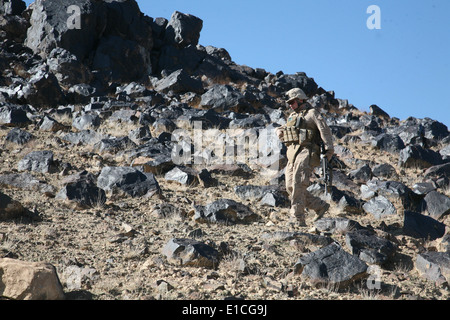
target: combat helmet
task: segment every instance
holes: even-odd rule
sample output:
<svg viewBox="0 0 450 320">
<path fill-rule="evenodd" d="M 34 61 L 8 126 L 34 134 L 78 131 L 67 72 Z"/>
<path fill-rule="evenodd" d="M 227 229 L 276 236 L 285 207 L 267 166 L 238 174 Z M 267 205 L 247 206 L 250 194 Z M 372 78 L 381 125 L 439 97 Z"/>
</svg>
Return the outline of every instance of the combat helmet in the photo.
<svg viewBox="0 0 450 320">
<path fill-rule="evenodd" d="M 303 100 L 307 100 L 308 98 L 308 96 L 299 88 L 293 88 L 286 93 L 286 97 L 287 97 L 286 101 L 289 105 L 289 103 L 296 99 Z"/>
</svg>

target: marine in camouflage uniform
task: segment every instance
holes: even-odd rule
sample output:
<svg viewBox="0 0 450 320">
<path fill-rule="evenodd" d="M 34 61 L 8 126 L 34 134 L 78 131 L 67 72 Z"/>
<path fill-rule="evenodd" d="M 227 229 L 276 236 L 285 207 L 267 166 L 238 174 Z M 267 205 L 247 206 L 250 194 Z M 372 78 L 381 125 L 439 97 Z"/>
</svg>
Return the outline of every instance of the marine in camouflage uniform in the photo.
<svg viewBox="0 0 450 320">
<path fill-rule="evenodd" d="M 290 198 L 291 204 L 290 213 L 301 226 L 305 226 L 305 208 L 308 208 L 316 212 L 316 219 L 322 217 L 329 208 L 329 204 L 321 199 L 310 194 L 307 190 L 314 167 L 320 165 L 320 145 L 322 141 L 329 161 L 334 153 L 332 136 L 331 131 L 321 113 L 315 109 L 306 101 L 308 98 L 304 92 L 298 87 L 287 92 L 287 102 L 294 112 L 289 115 L 286 125 L 278 128 L 276 132 L 281 141 L 287 146 L 287 155 L 288 161 L 285 172 L 286 188 Z"/>
</svg>

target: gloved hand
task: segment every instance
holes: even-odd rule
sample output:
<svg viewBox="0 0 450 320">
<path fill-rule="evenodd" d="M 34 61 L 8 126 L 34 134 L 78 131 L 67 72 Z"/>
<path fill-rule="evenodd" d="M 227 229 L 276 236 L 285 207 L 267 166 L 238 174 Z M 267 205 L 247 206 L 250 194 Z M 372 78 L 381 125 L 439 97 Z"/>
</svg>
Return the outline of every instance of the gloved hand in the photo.
<svg viewBox="0 0 450 320">
<path fill-rule="evenodd" d="M 282 140 L 282 138 L 284 134 L 282 127 L 277 127 L 275 130 L 275 132 L 280 140 Z"/>
</svg>

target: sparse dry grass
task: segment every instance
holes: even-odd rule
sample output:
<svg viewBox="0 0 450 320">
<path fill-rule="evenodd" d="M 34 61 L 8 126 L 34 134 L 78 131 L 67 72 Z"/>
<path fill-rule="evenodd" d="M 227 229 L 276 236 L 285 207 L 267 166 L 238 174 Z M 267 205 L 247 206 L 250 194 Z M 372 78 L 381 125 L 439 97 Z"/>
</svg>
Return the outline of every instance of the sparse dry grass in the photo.
<svg viewBox="0 0 450 320">
<path fill-rule="evenodd" d="M 239 296 L 248 299 L 303 299 L 362 300 L 401 299 L 411 294 L 428 298 L 427 294 L 434 292 L 433 286 L 416 275 L 410 265 L 401 261 L 389 269 L 383 269 L 382 279 L 387 288 L 380 291 L 369 290 L 363 283 L 343 290 L 332 284 L 317 288 L 308 283 L 308 279 L 292 274 L 292 268 L 300 256 L 314 250 L 313 246 L 304 246 L 303 251 L 289 241 L 266 242 L 261 239 L 263 232 L 294 231 L 310 232 L 313 215 L 307 217 L 308 227 L 300 230 L 289 224 L 288 209 L 261 206 L 256 202 L 245 203 L 261 216 L 261 221 L 246 225 L 220 225 L 195 223 L 192 218 L 193 204 L 204 205 L 217 199 L 228 198 L 241 202 L 234 192 L 234 186 L 246 184 L 260 185 L 266 183 L 259 174 L 246 180 L 225 175 L 215 175 L 219 183 L 217 187 L 205 188 L 195 185 L 185 186 L 165 180 L 160 173 L 157 177 L 165 199 L 142 199 L 124 198 L 99 204 L 90 210 L 76 210 L 51 197 L 47 197 L 40 193 L 14 189 L 1 190 L 28 208 L 35 207 L 44 220 L 27 224 L 0 222 L 0 252 L 15 254 L 22 260 L 51 262 L 61 272 L 69 265 L 74 264 L 96 269 L 100 276 L 98 280 L 83 284 L 82 289 L 93 293 L 96 299 L 138 299 L 149 296 L 161 299 L 222 299 L 228 296 Z M 190 232 L 199 228 L 204 232 L 197 240 L 217 246 L 222 242 L 227 243 L 234 253 L 224 256 L 215 270 L 192 267 L 181 267 L 169 264 L 161 253 L 161 248 L 173 237 L 187 237 Z M 106 155 L 99 155 L 102 160 L 88 159 L 80 156 L 91 151 L 91 146 L 69 146 L 62 148 L 53 140 L 54 134 L 37 130 L 30 127 L 26 129 L 37 136 L 36 141 L 26 146 L 8 146 L 3 162 L 2 174 L 13 171 L 21 157 L 33 150 L 53 149 L 56 159 L 66 161 L 76 166 L 76 170 L 86 169 L 92 172 L 95 165 L 104 165 Z M 402 169 L 406 176 L 402 181 L 410 186 L 413 181 L 419 181 L 423 171 L 419 168 L 398 169 L 396 156 L 381 152 L 370 146 L 356 143 L 347 145 L 358 159 L 369 159 L 377 163 L 391 163 L 399 173 Z M 347 217 L 365 225 L 378 226 L 381 222 L 366 214 L 346 214 L 333 203 L 326 217 Z M 413 259 L 421 244 L 399 234 L 394 234 L 400 244 L 400 253 Z M 129 131 L 135 128 L 133 124 L 118 126 L 103 122 L 101 130 L 116 137 L 128 135 Z M 154 208 L 162 203 L 171 204 L 187 215 L 175 215 L 164 218 L 152 213 Z M 384 221 L 388 226 L 402 223 L 402 203 L 393 201 L 399 214 Z M 62 177 L 57 174 L 36 175 L 45 182 L 58 187 Z M 132 227 L 136 232 L 119 241 L 124 223 Z M 213 143 L 218 132 L 212 132 L 204 137 L 205 146 Z M 331 236 L 341 244 L 345 244 L 345 232 Z M 162 279 L 172 285 L 167 290 L 154 284 Z M 0 138 L 4 138 L 8 130 L 1 129 Z M 121 159 L 113 157 L 118 165 L 124 165 Z M 438 299 L 449 299 L 444 291 Z M 348 170 L 356 169 L 356 165 L 350 162 Z M 449 188 L 442 191 L 449 196 Z M 424 244 L 429 247 L 436 244 Z"/>
</svg>

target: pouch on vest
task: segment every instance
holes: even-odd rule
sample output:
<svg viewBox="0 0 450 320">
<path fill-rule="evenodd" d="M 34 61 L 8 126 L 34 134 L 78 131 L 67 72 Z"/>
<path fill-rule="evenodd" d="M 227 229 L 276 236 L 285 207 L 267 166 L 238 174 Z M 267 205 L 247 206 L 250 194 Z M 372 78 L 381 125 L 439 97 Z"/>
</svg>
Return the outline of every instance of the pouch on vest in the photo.
<svg viewBox="0 0 450 320">
<path fill-rule="evenodd" d="M 292 126 L 288 126 L 283 128 L 283 133 L 282 142 L 289 144 L 296 143 L 296 144 L 299 143 L 299 137 L 297 128 L 296 128 Z"/>
</svg>

